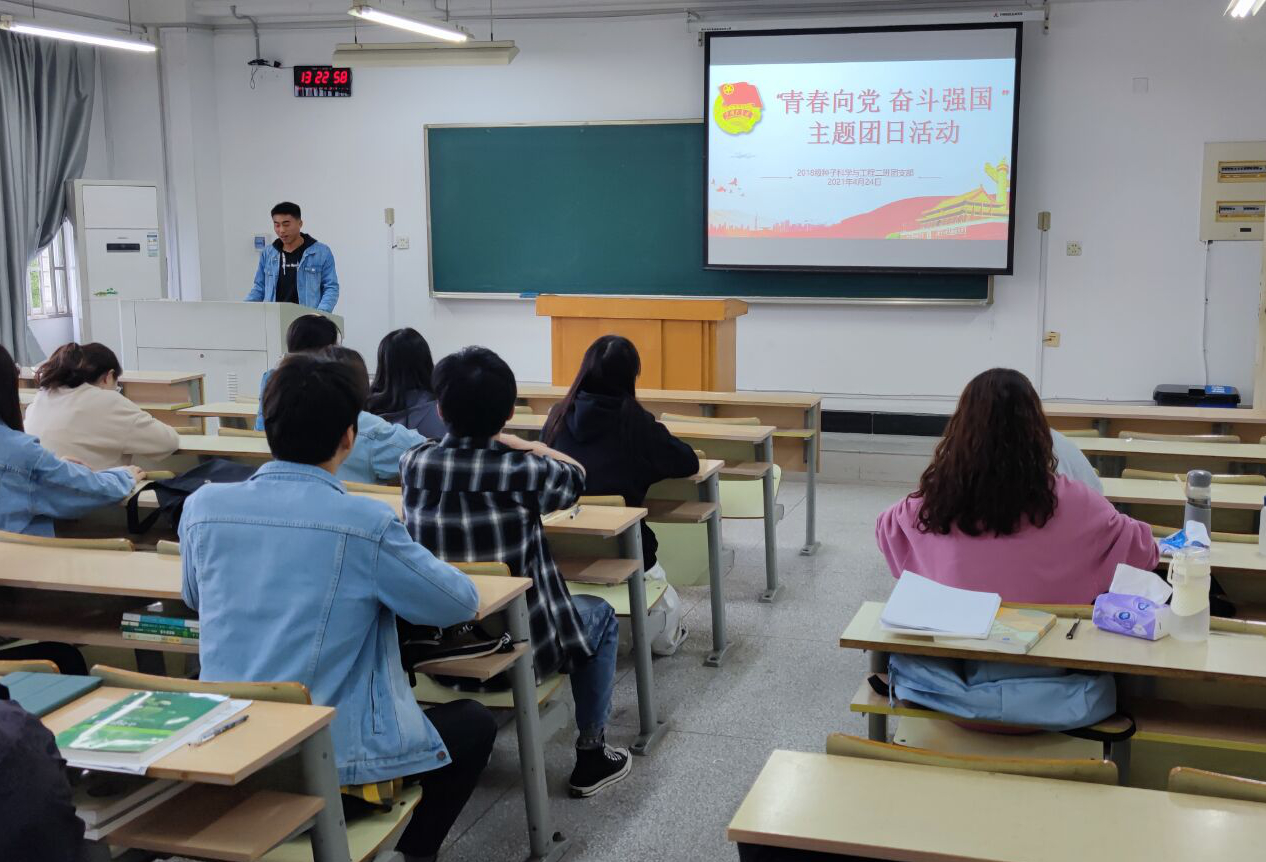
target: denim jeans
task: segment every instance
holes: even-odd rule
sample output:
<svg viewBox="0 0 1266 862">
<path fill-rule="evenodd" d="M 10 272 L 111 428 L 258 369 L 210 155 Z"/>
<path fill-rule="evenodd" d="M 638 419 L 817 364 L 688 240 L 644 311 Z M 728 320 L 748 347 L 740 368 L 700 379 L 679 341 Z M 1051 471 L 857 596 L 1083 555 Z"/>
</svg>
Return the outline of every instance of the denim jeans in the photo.
<svg viewBox="0 0 1266 862">
<path fill-rule="evenodd" d="M 575 706 L 577 726 L 582 740 L 591 740 L 601 737 L 609 715 L 615 675 L 618 640 L 618 622 L 612 606 L 600 598 L 579 595 L 572 598 L 584 628 L 586 639 L 594 654 L 586 662 L 574 664 L 570 677 Z"/>
</svg>

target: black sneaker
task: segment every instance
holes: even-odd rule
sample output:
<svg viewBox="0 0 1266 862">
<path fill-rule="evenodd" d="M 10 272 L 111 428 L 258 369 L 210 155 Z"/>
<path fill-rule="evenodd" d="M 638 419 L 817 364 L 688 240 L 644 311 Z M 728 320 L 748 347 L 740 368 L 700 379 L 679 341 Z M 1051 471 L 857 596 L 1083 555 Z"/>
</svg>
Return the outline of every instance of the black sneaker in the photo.
<svg viewBox="0 0 1266 862">
<path fill-rule="evenodd" d="M 627 748 L 614 748 L 604 743 L 601 747 L 592 749 L 576 749 L 577 761 L 569 781 L 570 796 L 580 798 L 592 796 L 605 787 L 624 779 L 631 771 L 631 756 Z"/>
</svg>

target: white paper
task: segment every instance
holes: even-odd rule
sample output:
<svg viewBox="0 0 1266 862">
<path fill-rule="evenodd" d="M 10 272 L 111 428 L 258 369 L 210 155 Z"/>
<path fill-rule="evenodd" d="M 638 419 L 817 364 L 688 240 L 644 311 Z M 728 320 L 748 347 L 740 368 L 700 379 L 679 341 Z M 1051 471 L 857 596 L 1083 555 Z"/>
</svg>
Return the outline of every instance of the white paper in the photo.
<svg viewBox="0 0 1266 862">
<path fill-rule="evenodd" d="M 988 637 L 1000 606 L 1001 598 L 999 594 L 966 590 L 946 586 L 909 571 L 904 571 L 883 610 L 880 618 L 882 627 L 889 631 L 922 634 L 935 634 L 966 638 L 983 639 Z"/>
<path fill-rule="evenodd" d="M 1186 521 L 1184 531 L 1187 538 L 1187 547 L 1194 545 L 1199 545 L 1207 548 L 1211 547 L 1211 539 L 1207 529 L 1203 523 L 1193 520 Z"/>
<path fill-rule="evenodd" d="M 1109 589 L 1110 593 L 1140 596 L 1149 600 L 1158 605 L 1164 605 L 1172 593 L 1172 587 L 1162 578 L 1150 571 L 1144 570 L 1121 563 L 1116 566 L 1114 578 Z"/>
</svg>

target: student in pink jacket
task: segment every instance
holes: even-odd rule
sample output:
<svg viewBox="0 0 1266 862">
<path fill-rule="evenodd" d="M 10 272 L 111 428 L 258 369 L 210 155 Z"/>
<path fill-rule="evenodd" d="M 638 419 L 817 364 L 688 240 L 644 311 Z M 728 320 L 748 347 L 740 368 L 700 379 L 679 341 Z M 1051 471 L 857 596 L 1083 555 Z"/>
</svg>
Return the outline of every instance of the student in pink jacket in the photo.
<svg viewBox="0 0 1266 862">
<path fill-rule="evenodd" d="M 968 384 L 916 492 L 888 509 L 877 519 L 876 540 L 895 578 L 906 569 L 950 586 L 999 593 L 1006 602 L 1089 604 L 1108 588 L 1118 562 L 1149 570 L 1158 564 L 1158 548 L 1148 525 L 1117 512 L 1105 498 L 1080 482 L 1056 474 L 1051 433 L 1040 400 L 1026 377 L 1012 369 L 992 369 L 977 376 Z"/>
</svg>

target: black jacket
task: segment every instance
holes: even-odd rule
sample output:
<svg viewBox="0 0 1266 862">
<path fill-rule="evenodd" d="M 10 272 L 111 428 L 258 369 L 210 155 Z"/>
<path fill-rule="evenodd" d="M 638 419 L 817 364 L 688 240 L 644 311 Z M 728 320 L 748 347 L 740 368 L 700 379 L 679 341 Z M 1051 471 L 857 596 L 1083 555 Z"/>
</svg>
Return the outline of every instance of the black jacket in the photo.
<svg viewBox="0 0 1266 862">
<path fill-rule="evenodd" d="M 0 858 L 8 862 L 74 862 L 81 857 L 84 826 L 75 813 L 65 767 L 52 735 L 40 721 L 9 699 L 9 691 L 0 685 Z"/>
<path fill-rule="evenodd" d="M 649 486 L 665 479 L 688 477 L 699 470 L 698 458 L 690 445 L 676 438 L 650 413 L 638 406 L 628 412 L 622 409 L 624 398 L 580 392 L 550 446 L 578 460 L 586 469 L 585 495 L 621 495 L 629 506 L 642 506 Z M 648 526 L 643 521 L 642 532 L 644 560 L 648 569 L 656 563 L 657 540 Z M 623 416 L 629 417 L 629 429 L 621 429 Z"/>
</svg>

